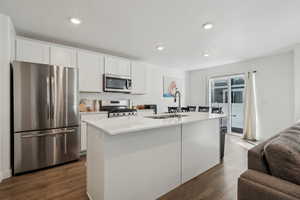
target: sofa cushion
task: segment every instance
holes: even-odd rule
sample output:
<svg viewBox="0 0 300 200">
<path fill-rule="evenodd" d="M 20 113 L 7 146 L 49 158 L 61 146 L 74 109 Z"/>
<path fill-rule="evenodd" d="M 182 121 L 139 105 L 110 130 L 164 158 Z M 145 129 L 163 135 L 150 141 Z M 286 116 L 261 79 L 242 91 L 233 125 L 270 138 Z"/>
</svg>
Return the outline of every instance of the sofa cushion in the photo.
<svg viewBox="0 0 300 200">
<path fill-rule="evenodd" d="M 280 133 L 281 136 L 284 136 L 290 139 L 295 141 L 295 142 L 299 143 L 300 146 L 300 125 L 295 125 L 291 127 Z"/>
<path fill-rule="evenodd" d="M 270 141 L 265 145 L 264 149 L 265 155 L 269 168 L 270 172 L 272 175 L 280 178 L 300 185 L 300 134 L 297 134 L 292 131 L 290 133 L 287 131 Z"/>
</svg>

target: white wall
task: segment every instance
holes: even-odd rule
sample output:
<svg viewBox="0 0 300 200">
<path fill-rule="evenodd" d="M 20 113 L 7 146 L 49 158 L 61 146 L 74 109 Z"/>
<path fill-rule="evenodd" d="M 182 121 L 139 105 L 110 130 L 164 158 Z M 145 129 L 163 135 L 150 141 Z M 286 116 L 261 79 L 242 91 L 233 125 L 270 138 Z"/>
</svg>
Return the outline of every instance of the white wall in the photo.
<svg viewBox="0 0 300 200">
<path fill-rule="evenodd" d="M 294 87 L 295 85 L 294 90 L 295 98 L 294 102 L 295 108 L 295 114 L 294 116 L 295 120 L 300 120 L 300 45 L 296 45 L 296 46 L 294 49 Z"/>
<path fill-rule="evenodd" d="M 148 69 L 147 84 L 148 90 L 147 94 L 143 95 L 131 95 L 127 94 L 109 93 L 81 93 L 79 98 L 98 99 L 107 100 L 130 99 L 133 103 L 133 105 L 146 104 L 157 104 L 158 108 L 158 112 L 163 112 L 167 111 L 167 106 L 176 106 L 179 104 L 174 102 L 174 98 L 163 98 L 163 76 L 175 77 L 180 79 L 182 83 L 182 89 L 180 89 L 182 93 L 182 105 L 184 105 L 185 99 L 185 74 L 183 71 L 161 67 L 150 65 L 148 63 Z"/>
<path fill-rule="evenodd" d="M 0 58 L 0 118 L 0 182 L 4 178 L 11 176 L 10 155 L 10 66 L 9 64 L 14 55 L 14 42 L 15 32 L 12 25 L 9 17 L 0 14 Z"/>
<path fill-rule="evenodd" d="M 289 52 L 283 54 L 255 59 L 247 61 L 210 68 L 188 72 L 187 78 L 187 82 L 189 89 L 187 90 L 186 101 L 188 104 L 201 105 L 208 105 L 208 82 L 209 78 L 214 76 L 229 75 L 239 73 L 245 73 L 252 70 L 257 70 L 257 82 L 258 110 L 260 137 L 262 139 L 266 139 L 292 124 L 294 121 L 294 77 L 293 52 Z"/>
</svg>

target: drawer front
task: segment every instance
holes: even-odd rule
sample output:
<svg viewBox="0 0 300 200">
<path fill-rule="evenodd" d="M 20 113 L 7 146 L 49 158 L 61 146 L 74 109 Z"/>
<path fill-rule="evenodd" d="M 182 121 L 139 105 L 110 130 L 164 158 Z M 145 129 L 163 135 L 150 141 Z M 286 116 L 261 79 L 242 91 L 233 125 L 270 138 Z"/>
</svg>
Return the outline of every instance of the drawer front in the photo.
<svg viewBox="0 0 300 200">
<path fill-rule="evenodd" d="M 20 173 L 52 166 L 66 162 L 74 160 L 79 159 L 79 151 L 80 153 L 79 144 L 80 139 L 79 136 L 78 128 L 66 128 L 62 129 L 55 129 L 43 131 L 39 131 L 19 133 L 14 134 L 14 174 Z"/>
<path fill-rule="evenodd" d="M 97 120 L 106 119 L 108 115 L 107 113 L 102 113 L 104 114 L 100 113 L 102 114 L 85 114 L 81 115 L 81 121 L 90 120 Z"/>
</svg>

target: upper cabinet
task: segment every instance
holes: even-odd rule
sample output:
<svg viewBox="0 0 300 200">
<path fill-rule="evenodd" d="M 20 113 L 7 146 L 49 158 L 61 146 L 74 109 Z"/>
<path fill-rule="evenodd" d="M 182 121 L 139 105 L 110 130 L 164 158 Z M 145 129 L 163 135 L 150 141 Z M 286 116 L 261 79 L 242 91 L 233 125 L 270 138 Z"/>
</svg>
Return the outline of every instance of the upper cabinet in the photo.
<svg viewBox="0 0 300 200">
<path fill-rule="evenodd" d="M 96 53 L 82 50 L 78 50 L 77 54 L 77 58 L 79 71 L 79 90 L 83 92 L 102 92 L 103 90 L 103 84 L 104 62 L 104 56 L 101 54 Z"/>
<path fill-rule="evenodd" d="M 147 65 L 143 63 L 133 61 L 132 64 L 131 68 L 132 72 L 132 94 L 146 94 L 147 92 Z"/>
<path fill-rule="evenodd" d="M 72 48 L 65 47 L 59 46 L 51 46 L 50 55 L 50 64 L 53 65 L 59 65 L 67 67 L 77 67 L 76 62 L 76 49 Z"/>
<path fill-rule="evenodd" d="M 16 41 L 16 60 L 21 61 L 29 62 L 33 63 L 48 64 L 50 63 L 50 46 L 44 43 L 37 41 L 33 41 L 26 39 L 21 38 L 17 38 Z"/>
<path fill-rule="evenodd" d="M 130 60 L 129 60 L 122 58 L 111 56 L 105 56 L 105 72 L 106 74 L 110 74 L 122 76 L 131 76 L 131 64 Z"/>
<path fill-rule="evenodd" d="M 16 60 L 21 61 L 43 64 L 57 65 L 78 68 L 79 74 L 79 90 L 82 92 L 103 92 L 103 74 L 105 73 L 120 76 L 131 77 L 132 81 L 132 94 L 147 94 L 147 65 L 141 62 L 131 61 L 127 59 L 98 53 L 50 43 L 33 40 L 20 37 L 17 37 L 16 42 Z"/>
</svg>

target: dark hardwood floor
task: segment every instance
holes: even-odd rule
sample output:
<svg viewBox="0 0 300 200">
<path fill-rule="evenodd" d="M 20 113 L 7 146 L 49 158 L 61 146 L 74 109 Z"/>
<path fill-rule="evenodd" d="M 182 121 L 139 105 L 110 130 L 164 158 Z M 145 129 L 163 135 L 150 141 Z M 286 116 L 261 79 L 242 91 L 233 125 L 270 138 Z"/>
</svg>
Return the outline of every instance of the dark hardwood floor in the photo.
<svg viewBox="0 0 300 200">
<path fill-rule="evenodd" d="M 85 158 L 82 158 L 80 161 L 57 167 L 32 173 L 14 177 L 4 180 L 0 185 L 0 200 L 73 200 L 87 200 L 86 189 Z M 227 137 L 225 156 L 224 162 L 203 174 L 195 178 L 158 199 L 161 200 L 236 200 L 237 183 L 237 179 L 242 172 L 246 169 L 247 159 L 247 150 L 241 146 L 237 144 L 240 141 L 232 136 Z"/>
</svg>

